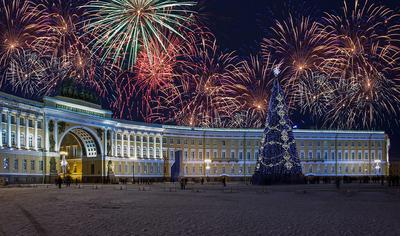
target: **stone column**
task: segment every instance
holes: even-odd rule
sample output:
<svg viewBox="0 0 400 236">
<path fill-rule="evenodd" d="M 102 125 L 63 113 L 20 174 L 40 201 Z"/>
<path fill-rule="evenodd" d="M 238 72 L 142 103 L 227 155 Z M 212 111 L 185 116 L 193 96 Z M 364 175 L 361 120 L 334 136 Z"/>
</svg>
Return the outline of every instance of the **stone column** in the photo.
<svg viewBox="0 0 400 236">
<path fill-rule="evenodd" d="M 49 131 L 49 119 L 46 117 L 44 120 L 44 129 L 45 143 L 44 148 L 45 146 L 45 151 L 49 151 L 50 149 L 50 145 L 49 140 L 50 136 Z"/>
<path fill-rule="evenodd" d="M 58 152 L 58 121 L 56 120 L 54 120 L 54 144 L 55 142 L 54 147 L 54 151 L 57 152 Z"/>
<path fill-rule="evenodd" d="M 11 136 L 11 113 L 12 112 L 8 111 L 7 116 L 7 132 L 8 138 L 7 143 L 8 147 L 12 147 Z"/>
<path fill-rule="evenodd" d="M 136 133 L 134 133 L 134 159 L 137 159 L 137 140 Z"/>
<path fill-rule="evenodd" d="M 118 148 L 117 150 L 118 142 L 118 137 L 117 136 L 118 134 L 116 130 L 115 131 L 114 137 L 115 141 L 114 139 L 115 145 L 115 150 L 114 154 L 116 154 L 113 156 L 117 157 L 118 155 Z"/>
<path fill-rule="evenodd" d="M 17 112 L 16 119 L 16 139 L 17 149 L 20 149 L 21 148 L 20 129 L 20 116 Z"/>
<path fill-rule="evenodd" d="M 127 143 L 128 141 L 127 148 L 127 155 L 129 159 L 131 157 L 130 146 L 131 148 L 130 141 L 130 135 L 131 135 L 128 131 Z"/>
<path fill-rule="evenodd" d="M 150 138 L 149 140 L 150 136 L 151 135 L 147 134 L 147 158 L 150 158 L 150 148 L 149 150 L 150 146 Z"/>
<path fill-rule="evenodd" d="M 37 143 L 38 137 L 38 121 L 36 117 L 34 120 L 34 141 L 33 139 L 34 146 L 34 150 L 36 150 L 37 152 L 38 148 L 38 141 Z"/>
<path fill-rule="evenodd" d="M 160 141 L 160 159 L 163 159 L 163 140 L 162 136 L 159 137 Z"/>
<path fill-rule="evenodd" d="M 3 126 L 2 122 L 3 124 L 2 113 L 2 108 L 0 111 L 0 148 L 4 147 L 3 146 Z"/>
<path fill-rule="evenodd" d="M 155 134 L 153 137 L 153 158 L 156 159 L 156 143 L 157 137 Z"/>
<path fill-rule="evenodd" d="M 110 142 L 111 146 L 110 144 L 111 152 L 111 156 L 115 156 L 115 152 L 114 148 L 115 144 L 114 139 L 115 139 L 114 134 L 115 136 L 114 131 L 115 130 L 110 130 L 110 134 L 111 138 Z"/>
<path fill-rule="evenodd" d="M 121 150 L 120 148 L 121 152 L 121 157 L 124 157 L 124 132 L 122 132 L 121 135 Z"/>
<path fill-rule="evenodd" d="M 144 135 L 142 132 L 141 137 L 141 158 L 143 158 L 144 150 L 142 149 L 144 149 L 143 145 L 144 147 L 143 142 L 143 135 Z"/>
<path fill-rule="evenodd" d="M 25 121 L 25 145 L 26 149 L 30 149 L 29 142 L 29 116 L 26 116 Z"/>
<path fill-rule="evenodd" d="M 104 157 L 107 156 L 107 150 L 108 152 L 107 147 L 107 140 L 108 142 L 107 137 L 107 128 L 103 128 L 104 137 L 103 141 L 104 139 L 104 144 L 103 153 L 104 151 L 103 155 Z"/>
</svg>

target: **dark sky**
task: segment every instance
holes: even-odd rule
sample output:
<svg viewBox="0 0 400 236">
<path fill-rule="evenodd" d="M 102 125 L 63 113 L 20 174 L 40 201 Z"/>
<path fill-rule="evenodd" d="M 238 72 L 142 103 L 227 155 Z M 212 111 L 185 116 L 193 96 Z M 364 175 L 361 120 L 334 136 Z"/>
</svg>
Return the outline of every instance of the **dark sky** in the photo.
<svg viewBox="0 0 400 236">
<path fill-rule="evenodd" d="M 290 11 L 295 16 L 310 16 L 315 20 L 319 20 L 324 14 L 324 12 L 337 13 L 342 13 L 343 0 L 200 0 L 199 8 L 200 14 L 204 15 L 206 23 L 215 35 L 222 50 L 232 51 L 233 50 L 237 51 L 239 55 L 245 58 L 251 53 L 256 54 L 259 50 L 259 44 L 261 40 L 268 32 L 268 28 L 272 26 L 275 20 L 282 20 L 287 18 Z M 395 130 L 387 131 L 391 139 L 391 158 L 400 159 L 400 145 L 395 145 L 400 142 L 400 132 Z M 394 10 L 400 10 L 400 0 L 369 0 L 370 3 L 385 5 Z M 354 0 L 347 0 L 348 3 L 354 5 Z M 364 0 L 359 0 L 362 4 Z"/>
<path fill-rule="evenodd" d="M 219 44 L 223 49 L 230 50 L 235 50 L 245 57 L 248 54 L 257 52 L 260 40 L 265 36 L 268 28 L 272 26 L 275 19 L 282 20 L 288 17 L 289 12 L 297 16 L 302 15 L 309 15 L 317 20 L 323 16 L 325 12 L 340 12 L 343 5 L 343 0 L 200 0 L 200 13 L 205 15 L 207 19 L 207 24 L 216 36 Z M 400 9 L 400 0 L 369 0 L 370 3 L 386 5 L 392 9 Z M 348 0 L 348 2 L 354 3 L 354 0 Z"/>
</svg>

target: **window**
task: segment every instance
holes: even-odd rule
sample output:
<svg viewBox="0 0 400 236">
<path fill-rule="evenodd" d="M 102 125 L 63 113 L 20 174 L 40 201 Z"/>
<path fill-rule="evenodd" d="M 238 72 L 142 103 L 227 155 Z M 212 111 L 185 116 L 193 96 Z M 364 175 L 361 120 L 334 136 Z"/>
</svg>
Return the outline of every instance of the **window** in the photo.
<svg viewBox="0 0 400 236">
<path fill-rule="evenodd" d="M 335 171 L 335 167 L 333 165 L 331 168 L 331 173 L 334 173 Z"/>
<path fill-rule="evenodd" d="M 201 165 L 199 168 L 199 174 L 202 174 L 203 172 L 203 167 Z"/>
<path fill-rule="evenodd" d="M 192 174 L 195 175 L 196 174 L 195 170 L 195 166 L 193 166 L 192 169 Z"/>
<path fill-rule="evenodd" d="M 34 171 L 35 169 L 35 161 L 33 160 L 31 160 L 30 166 L 30 170 Z"/>
<path fill-rule="evenodd" d="M 368 152 L 365 152 L 364 155 L 364 159 L 366 160 L 370 159 L 369 158 Z"/>
<path fill-rule="evenodd" d="M 218 172 L 218 170 L 216 166 L 213 167 L 214 173 L 215 174 L 219 173 Z"/>
<path fill-rule="evenodd" d="M 184 169 L 184 174 L 187 175 L 188 173 L 188 167 L 186 165 Z"/>
<path fill-rule="evenodd" d="M 382 152 L 378 152 L 378 159 L 381 160 L 382 160 Z"/>
<path fill-rule="evenodd" d="M 128 173 L 128 166 L 129 165 L 125 164 L 125 174 Z"/>
<path fill-rule="evenodd" d="M 18 168 L 19 162 L 18 164 L 18 159 L 15 159 L 14 162 L 14 170 L 18 170 Z"/>
<path fill-rule="evenodd" d="M 335 160 L 335 152 L 332 151 L 331 154 L 331 160 Z"/>
<path fill-rule="evenodd" d="M 203 153 L 200 151 L 198 154 L 198 160 L 203 160 Z"/>
<path fill-rule="evenodd" d="M 321 154 L 318 150 L 317 155 L 317 159 L 320 160 L 321 158 Z"/>
<path fill-rule="evenodd" d="M 170 158 L 169 156 L 170 160 L 174 160 L 174 152 L 172 151 L 170 151 Z"/>
<path fill-rule="evenodd" d="M 355 160 L 355 152 L 352 152 L 351 155 L 351 160 Z"/>
<path fill-rule="evenodd" d="M 154 171 L 154 167 L 152 163 L 150 166 L 149 174 L 150 172 L 152 174 Z"/>
<path fill-rule="evenodd" d="M 243 158 L 243 153 L 241 152 L 239 152 L 239 160 L 242 160 Z"/>
<path fill-rule="evenodd" d="M 122 167 L 120 163 L 118 166 L 118 172 L 121 173 L 122 171 Z"/>
<path fill-rule="evenodd" d="M 225 159 L 225 155 L 226 155 L 224 150 L 222 153 L 222 159 Z"/>
<path fill-rule="evenodd" d="M 349 171 L 348 166 L 346 166 L 345 169 L 345 173 L 348 173 Z"/>
<path fill-rule="evenodd" d="M 328 166 L 324 166 L 324 173 L 327 174 L 328 172 Z"/>
<path fill-rule="evenodd" d="M 231 174 L 235 174 L 235 171 L 233 165 L 231 168 Z"/>
<path fill-rule="evenodd" d="M 213 158 L 217 158 L 217 153 L 218 152 L 214 151 L 214 155 Z"/>
<path fill-rule="evenodd" d="M 38 148 L 42 147 L 42 138 L 43 137 L 39 136 L 37 138 L 37 144 Z"/>
<path fill-rule="evenodd" d="M 3 158 L 3 169 L 7 169 L 8 171 L 9 167 L 9 159 L 7 158 Z"/>
<path fill-rule="evenodd" d="M 259 155 L 259 152 L 257 151 L 255 151 L 254 158 L 254 160 L 257 160 Z"/>
<path fill-rule="evenodd" d="M 312 151 L 310 151 L 309 150 L 308 157 L 309 160 L 313 159 L 313 155 Z"/>
<path fill-rule="evenodd" d="M 234 160 L 235 158 L 235 153 L 233 152 L 231 152 L 231 159 Z"/>
<path fill-rule="evenodd" d="M 184 160 L 187 160 L 188 158 L 188 152 L 186 151 L 184 151 Z"/>
<path fill-rule="evenodd" d="M 33 136 L 31 135 L 29 135 L 29 147 L 33 147 Z"/>
<path fill-rule="evenodd" d="M 303 151 L 301 151 L 300 154 L 300 158 L 303 160 L 305 156 Z"/>
<path fill-rule="evenodd" d="M 340 151 L 338 154 L 338 160 L 342 160 L 342 153 Z"/>
<path fill-rule="evenodd" d="M 16 136 L 15 132 L 12 132 L 11 135 L 11 143 L 12 145 L 16 145 Z"/>
<path fill-rule="evenodd" d="M 225 146 L 226 144 L 226 142 L 224 141 L 222 141 L 222 145 Z"/>
<path fill-rule="evenodd" d="M 346 150 L 345 155 L 345 160 L 348 160 L 348 152 Z"/>
<path fill-rule="evenodd" d="M 360 152 L 358 152 L 358 160 L 362 160 L 362 153 Z"/>
<path fill-rule="evenodd" d="M 225 166 L 223 166 L 222 169 L 222 174 L 225 174 L 226 172 Z"/>
<path fill-rule="evenodd" d="M 7 137 L 6 130 L 3 130 L 2 133 L 2 140 L 3 144 L 6 144 L 7 142 Z"/>
<path fill-rule="evenodd" d="M 328 159 L 328 153 L 326 150 L 324 153 L 324 160 L 327 161 Z"/>
<path fill-rule="evenodd" d="M 23 160 L 23 171 L 26 171 L 27 169 L 27 160 Z"/>
<path fill-rule="evenodd" d="M 43 171 L 44 169 L 44 163 L 41 159 L 39 162 L 39 167 L 40 171 Z"/>
<path fill-rule="evenodd" d="M 249 165 L 247 168 L 247 174 L 251 173 L 251 167 Z"/>
<path fill-rule="evenodd" d="M 194 160 L 195 158 L 195 154 L 193 150 L 191 153 L 191 159 Z"/>
<path fill-rule="evenodd" d="M 206 154 L 206 159 L 210 159 L 210 152 L 207 151 Z"/>
<path fill-rule="evenodd" d="M 359 166 L 358 171 L 360 174 L 362 172 L 362 168 L 363 167 Z"/>
<path fill-rule="evenodd" d="M 33 125 L 33 120 L 28 120 L 29 125 L 28 123 L 29 127 L 31 127 L 32 129 Z"/>
<path fill-rule="evenodd" d="M 313 170 L 312 166 L 309 166 L 308 172 L 311 173 L 313 172 Z"/>
<path fill-rule="evenodd" d="M 374 160 L 375 158 L 375 152 L 372 152 L 371 155 L 371 159 Z"/>
<path fill-rule="evenodd" d="M 250 152 L 247 152 L 247 160 L 250 160 L 251 154 Z"/>
</svg>

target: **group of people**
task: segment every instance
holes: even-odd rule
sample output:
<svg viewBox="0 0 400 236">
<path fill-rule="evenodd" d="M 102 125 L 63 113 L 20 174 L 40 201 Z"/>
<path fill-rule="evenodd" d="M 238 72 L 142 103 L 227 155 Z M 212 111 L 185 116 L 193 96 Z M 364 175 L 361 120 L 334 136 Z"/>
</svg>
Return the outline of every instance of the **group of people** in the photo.
<svg viewBox="0 0 400 236">
<path fill-rule="evenodd" d="M 63 178 L 59 175 L 60 176 L 57 176 L 55 180 L 55 184 L 60 188 L 61 188 L 63 183 L 67 186 L 65 187 L 70 187 L 72 180 L 73 179 L 69 176 L 65 176 L 67 177 Z M 77 186 L 78 182 L 78 179 L 75 179 L 75 183 Z"/>
</svg>

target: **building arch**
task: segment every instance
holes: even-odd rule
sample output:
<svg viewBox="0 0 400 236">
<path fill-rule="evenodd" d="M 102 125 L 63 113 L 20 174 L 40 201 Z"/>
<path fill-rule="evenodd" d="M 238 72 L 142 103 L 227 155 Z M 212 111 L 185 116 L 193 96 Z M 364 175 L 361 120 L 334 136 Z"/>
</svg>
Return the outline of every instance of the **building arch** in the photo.
<svg viewBox="0 0 400 236">
<path fill-rule="evenodd" d="M 81 126 L 73 126 L 65 130 L 58 140 L 57 146 L 58 150 L 60 150 L 63 140 L 66 135 L 71 132 L 73 133 L 80 138 L 83 143 L 86 150 L 86 155 L 89 157 L 104 156 L 104 153 L 102 144 L 101 140 L 93 130 L 87 127 Z"/>
</svg>

